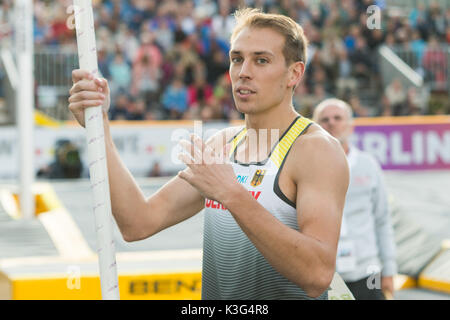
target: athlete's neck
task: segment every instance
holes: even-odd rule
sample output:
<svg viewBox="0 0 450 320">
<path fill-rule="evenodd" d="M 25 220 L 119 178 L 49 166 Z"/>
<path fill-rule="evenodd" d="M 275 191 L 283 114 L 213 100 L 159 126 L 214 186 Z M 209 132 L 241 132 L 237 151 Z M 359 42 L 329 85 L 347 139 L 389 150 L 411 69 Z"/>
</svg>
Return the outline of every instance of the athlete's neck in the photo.
<svg viewBox="0 0 450 320">
<path fill-rule="evenodd" d="M 273 141 L 277 141 L 299 115 L 294 109 L 293 107 L 285 108 L 278 108 L 266 111 L 262 113 L 254 114 L 245 114 L 245 121 L 247 132 L 251 129 L 256 133 L 256 137 L 257 145 L 260 145 L 259 139 L 267 137 L 267 147 L 271 146 Z"/>
<path fill-rule="evenodd" d="M 245 114 L 245 121 L 246 129 L 252 129 L 257 131 L 261 129 L 265 129 L 267 130 L 274 129 L 278 129 L 282 131 L 288 127 L 292 122 L 299 114 L 295 111 L 293 107 L 289 107 L 281 108 L 276 108 L 270 109 L 260 113 L 250 114 Z"/>
</svg>

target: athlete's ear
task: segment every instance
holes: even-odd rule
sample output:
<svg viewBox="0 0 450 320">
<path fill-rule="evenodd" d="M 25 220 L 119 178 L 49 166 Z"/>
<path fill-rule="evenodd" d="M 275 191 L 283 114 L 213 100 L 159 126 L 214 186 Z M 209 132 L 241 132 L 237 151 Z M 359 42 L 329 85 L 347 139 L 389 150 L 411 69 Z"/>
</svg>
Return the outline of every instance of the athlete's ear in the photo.
<svg viewBox="0 0 450 320">
<path fill-rule="evenodd" d="M 305 66 L 304 62 L 300 61 L 299 61 L 292 63 L 290 67 L 290 78 L 288 84 L 289 87 L 295 87 L 299 83 L 302 78 L 305 71 Z"/>
</svg>

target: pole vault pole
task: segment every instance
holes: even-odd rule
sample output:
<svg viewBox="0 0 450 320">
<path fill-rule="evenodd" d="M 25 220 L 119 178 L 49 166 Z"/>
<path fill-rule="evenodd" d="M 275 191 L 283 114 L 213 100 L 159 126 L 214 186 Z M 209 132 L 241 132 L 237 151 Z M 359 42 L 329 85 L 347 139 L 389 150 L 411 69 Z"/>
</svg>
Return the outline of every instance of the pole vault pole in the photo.
<svg viewBox="0 0 450 320">
<path fill-rule="evenodd" d="M 15 27 L 16 37 L 15 39 L 16 61 L 19 77 L 19 83 L 16 89 L 16 102 L 17 108 L 16 119 L 19 130 L 20 159 L 19 163 L 20 177 L 20 210 L 23 218 L 30 219 L 34 218 L 35 202 L 32 189 L 34 181 L 34 168 L 33 163 L 34 149 L 33 138 L 34 116 L 34 103 L 33 58 L 33 4 L 32 0 L 18 0 L 15 5 Z"/>
<path fill-rule="evenodd" d="M 115 246 L 112 234 L 112 221 L 111 206 L 105 144 L 104 139 L 104 130 L 101 106 L 88 108 L 85 111 L 85 123 L 87 138 L 87 147 L 90 177 L 91 187 L 93 195 L 93 210 L 95 218 L 95 225 L 97 236 L 97 241 L 102 298 L 105 300 L 119 300 L 119 293 L 115 252 Z M 79 61 L 80 69 L 87 70 L 95 77 L 99 76 L 92 4 L 92 0 L 74 0 L 74 11 Z"/>
</svg>

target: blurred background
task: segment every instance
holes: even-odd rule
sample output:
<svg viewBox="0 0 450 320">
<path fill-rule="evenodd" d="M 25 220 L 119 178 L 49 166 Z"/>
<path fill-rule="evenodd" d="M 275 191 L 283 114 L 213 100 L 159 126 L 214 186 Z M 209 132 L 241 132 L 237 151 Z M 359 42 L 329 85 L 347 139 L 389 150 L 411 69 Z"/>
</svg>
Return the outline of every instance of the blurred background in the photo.
<svg viewBox="0 0 450 320">
<path fill-rule="evenodd" d="M 384 169 L 391 199 L 398 249 L 399 272 L 412 281 L 398 297 L 407 299 L 450 298 L 450 256 L 443 241 L 450 238 L 450 80 L 450 0 L 342 0 L 338 1 L 324 0 L 93 0 L 99 70 L 110 83 L 112 102 L 109 116 L 112 121 L 114 139 L 123 160 L 149 196 L 182 167 L 171 160 L 176 130 L 192 131 L 193 120 L 202 120 L 204 131 L 242 123 L 243 115 L 235 110 L 228 70 L 229 37 L 234 26 L 233 12 L 240 6 L 259 7 L 264 11 L 288 15 L 302 26 L 310 43 L 305 77 L 295 91 L 293 103 L 296 111 L 310 118 L 315 105 L 329 97 L 338 97 L 350 103 L 356 117 L 355 144 L 375 155 Z M 95 250 L 95 233 L 90 215 L 91 208 L 84 131 L 73 123 L 67 101 L 72 83 L 71 72 L 78 67 L 77 43 L 73 23 L 73 3 L 69 0 L 33 0 L 34 120 L 33 173 L 38 182 L 49 183 L 84 239 L 86 247 Z M 4 192 L 0 198 L 0 297 L 2 265 L 5 274 L 18 272 L 15 264 L 6 259 L 61 254 L 43 221 L 20 223 L 10 217 L 19 211 L 17 181 L 20 171 L 17 131 L 18 113 L 14 66 L 16 56 L 14 0 L 1 0 L 0 8 L 0 191 Z M 125 243 L 115 228 L 118 251 L 129 252 L 156 250 L 201 248 L 201 218 L 195 218 L 154 238 L 131 244 Z M 425 281 L 420 282 L 420 275 L 444 251 L 447 256 Z M 30 289 L 30 297 L 39 297 L 36 289 Z M 26 240 L 15 237 L 22 232 Z M 16 198 L 9 202 L 8 194 Z"/>
<path fill-rule="evenodd" d="M 235 22 L 231 14 L 240 5 L 259 7 L 265 11 L 286 14 L 301 24 L 310 42 L 308 64 L 305 80 L 297 89 L 294 103 L 299 112 L 306 116 L 311 115 L 311 108 L 327 96 L 337 96 L 350 102 L 357 116 L 391 116 L 448 114 L 450 110 L 448 97 L 449 83 L 450 3 L 446 0 L 423 1 L 411 0 L 350 0 L 334 1 L 320 0 L 254 1 L 170 0 L 163 1 L 147 0 L 94 0 L 95 18 L 99 65 L 101 72 L 110 82 L 114 96 L 110 119 L 143 120 L 192 119 L 238 119 L 242 117 L 233 107 L 228 74 L 228 39 Z M 67 25 L 70 20 L 71 0 L 34 0 L 35 85 L 36 109 L 58 120 L 71 119 L 67 109 L 68 91 L 71 85 L 71 70 L 77 66 L 76 38 Z M 0 9 L 0 39 L 7 48 L 12 30 L 10 17 L 13 0 L 3 0 Z M 14 123 L 14 109 L 5 105 L 9 94 L 4 86 L 0 93 L 1 123 Z M 379 27 L 372 29 L 367 28 L 368 7 L 374 3 L 381 9 Z M 408 66 L 413 75 L 405 76 L 399 66 L 388 65 L 393 54 Z M 4 70 L 0 70 L 1 81 L 7 81 Z M 418 76 L 424 83 L 411 81 Z"/>
</svg>

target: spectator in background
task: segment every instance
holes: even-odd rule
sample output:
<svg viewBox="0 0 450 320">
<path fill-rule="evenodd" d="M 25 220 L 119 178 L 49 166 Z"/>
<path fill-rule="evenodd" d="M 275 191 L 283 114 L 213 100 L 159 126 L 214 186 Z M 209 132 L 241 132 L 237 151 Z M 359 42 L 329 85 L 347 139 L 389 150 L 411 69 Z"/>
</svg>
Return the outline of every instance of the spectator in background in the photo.
<svg viewBox="0 0 450 320">
<path fill-rule="evenodd" d="M 307 88 L 304 82 L 302 80 L 297 86 L 295 89 L 294 93 L 293 100 L 294 107 L 299 113 L 308 118 L 311 118 L 312 116 L 314 104 L 316 102 L 312 95 L 309 93 Z"/>
<path fill-rule="evenodd" d="M 184 82 L 189 85 L 193 82 L 194 78 L 194 71 L 198 65 L 202 63 L 199 53 L 199 48 L 198 37 L 194 34 L 189 36 L 177 47 L 179 58 L 180 70 L 184 75 Z"/>
<path fill-rule="evenodd" d="M 162 54 L 160 49 L 155 44 L 155 33 L 148 31 L 144 31 L 141 35 L 141 45 L 137 51 L 133 61 L 133 65 L 134 64 L 141 62 L 144 57 L 147 57 L 152 67 L 156 68 L 160 68 L 162 61 Z"/>
<path fill-rule="evenodd" d="M 141 24 L 146 20 L 152 16 L 152 10 L 155 5 L 155 0 L 131 0 L 130 6 L 127 7 L 126 14 L 124 18 L 128 25 L 130 29 L 136 32 L 141 29 Z"/>
<path fill-rule="evenodd" d="M 339 53 L 346 49 L 342 41 L 338 36 L 333 33 L 329 33 L 325 38 L 321 50 L 321 60 L 322 64 L 325 68 L 329 77 L 330 81 L 334 82 L 338 78 L 339 68 Z"/>
<path fill-rule="evenodd" d="M 155 97 L 146 98 L 158 103 L 160 94 L 171 84 L 174 77 L 181 75 L 186 85 L 193 85 L 196 66 L 201 60 L 207 65 L 206 82 L 214 87 L 228 67 L 228 33 L 235 21 L 229 13 L 244 3 L 249 6 L 260 7 L 267 12 L 279 12 L 289 15 L 301 24 L 310 43 L 305 91 L 305 95 L 316 101 L 315 91 L 320 93 L 324 87 L 326 93 L 343 97 L 364 87 L 382 93 L 383 89 L 378 81 L 374 56 L 380 44 L 394 45 L 399 44 L 412 50 L 420 63 L 426 65 L 423 70 L 415 70 L 425 75 L 426 81 L 432 81 L 432 87 L 442 90 L 447 90 L 445 69 L 447 62 L 434 50 L 432 36 L 436 36 L 436 41 L 450 43 L 450 7 L 445 10 L 434 4 L 428 7 L 419 1 L 408 17 L 397 17 L 382 8 L 382 29 L 369 30 L 366 25 L 368 5 L 375 4 L 370 0 L 316 1 L 294 0 L 216 0 L 103 0 L 93 2 L 94 9 L 100 72 L 113 83 L 117 82 L 136 98 L 142 93 L 126 75 L 126 67 L 115 54 L 121 52 L 125 62 L 131 66 L 131 76 L 133 80 L 136 63 L 141 63 L 144 56 L 148 56 L 160 74 L 157 80 L 159 87 Z M 35 19 L 35 44 L 60 46 L 71 45 L 76 52 L 75 34 L 65 24 L 68 16 L 65 11 L 70 1 L 60 1 L 34 0 Z M 14 1 L 2 1 L 0 16 L 5 18 Z M 363 52 L 358 52 L 358 39 L 364 39 Z M 319 79 L 321 88 L 315 90 L 314 77 Z M 375 103 L 379 109 L 385 105 L 379 98 Z M 321 58 L 314 62 L 315 53 Z M 223 116 L 226 120 L 228 112 L 224 111 Z M 431 38 L 427 48 L 425 40 Z M 190 117 L 195 112 L 185 115 Z"/>
<path fill-rule="evenodd" d="M 36 16 L 34 19 L 33 31 L 34 35 L 34 44 L 37 46 L 46 44 L 48 40 L 49 28 L 48 22 L 46 20 L 43 16 Z"/>
<path fill-rule="evenodd" d="M 130 104 L 130 100 L 125 90 L 123 91 L 118 91 L 120 92 L 116 95 L 115 99 L 112 99 L 112 104 L 110 112 L 110 119 L 113 120 L 124 120 L 128 118 L 128 105 Z"/>
<path fill-rule="evenodd" d="M 437 2 L 432 2 L 429 4 L 429 8 L 428 25 L 430 26 L 430 30 L 431 32 L 439 37 L 443 37 L 445 33 L 446 24 L 446 20 L 444 10 L 442 10 Z"/>
<path fill-rule="evenodd" d="M 230 13 L 230 5 L 229 0 L 219 0 L 219 12 L 212 17 L 211 26 L 214 36 L 218 40 L 225 43 L 229 41 L 230 36 L 235 24 L 235 19 Z"/>
<path fill-rule="evenodd" d="M 396 45 L 396 40 L 393 34 L 387 34 L 385 40 L 385 45 L 389 47 L 394 47 L 392 46 Z"/>
<path fill-rule="evenodd" d="M 155 41 L 163 48 L 163 52 L 169 52 L 173 47 L 175 41 L 174 36 L 173 30 L 171 29 L 175 27 L 170 25 L 172 24 L 168 17 L 161 17 L 155 21 L 151 24 L 150 28 L 155 34 Z"/>
<path fill-rule="evenodd" d="M 420 68 L 418 71 L 422 74 L 424 72 L 419 70 L 422 69 L 422 65 L 423 57 L 426 47 L 426 42 L 422 39 L 419 31 L 417 30 L 413 30 L 412 34 L 412 38 L 410 42 L 410 47 L 417 59 L 417 66 Z"/>
<path fill-rule="evenodd" d="M 348 52 L 351 53 L 356 49 L 356 42 L 358 37 L 360 37 L 360 29 L 358 25 L 351 25 L 348 33 L 344 38 L 344 42 Z"/>
<path fill-rule="evenodd" d="M 356 92 L 357 86 L 357 81 L 352 76 L 352 65 L 349 60 L 347 50 L 344 48 L 338 52 L 338 76 L 336 84 L 337 90 L 337 94 L 340 98 L 347 92 L 353 93 Z"/>
<path fill-rule="evenodd" d="M 350 60 L 353 65 L 353 76 L 360 81 L 370 81 L 370 75 L 372 71 L 373 64 L 370 58 L 370 53 L 365 40 L 362 36 L 358 36 L 356 40 L 356 45 L 355 49 L 351 52 L 350 56 Z"/>
<path fill-rule="evenodd" d="M 204 67 L 199 65 L 196 70 L 194 74 L 194 81 L 188 88 L 188 104 L 189 108 L 196 108 L 201 107 L 207 104 L 211 98 L 213 94 L 213 89 L 211 85 L 206 82 L 206 79 Z"/>
<path fill-rule="evenodd" d="M 98 67 L 100 72 L 104 78 L 110 79 L 109 67 L 110 61 L 107 50 L 101 44 L 97 47 L 97 51 Z"/>
<path fill-rule="evenodd" d="M 445 89 L 447 80 L 446 76 L 447 64 L 447 59 L 446 54 L 439 44 L 438 40 L 436 36 L 431 36 L 428 42 L 427 48 L 424 54 L 423 59 L 423 67 L 425 71 L 426 78 L 433 82 L 434 82 L 434 87 L 438 89 Z"/>
<path fill-rule="evenodd" d="M 160 177 L 162 176 L 162 172 L 161 167 L 159 161 L 154 161 L 154 162 L 152 166 L 148 175 L 148 177 Z"/>
<path fill-rule="evenodd" d="M 400 80 L 396 78 L 386 87 L 385 92 L 385 102 L 386 104 L 384 108 L 390 110 L 390 113 L 395 116 L 405 115 L 405 111 L 406 93 Z"/>
<path fill-rule="evenodd" d="M 37 173 L 37 177 L 41 178 L 54 179 L 77 179 L 81 177 L 83 169 L 83 164 L 81 160 L 80 151 L 76 144 L 68 140 L 64 139 L 61 139 L 56 141 L 55 145 L 54 160 L 52 163 L 39 169 Z"/>
<path fill-rule="evenodd" d="M 321 68 L 317 68 L 317 69 L 313 75 L 313 84 L 314 82 L 312 89 L 314 91 L 322 91 L 322 90 L 328 94 L 329 93 L 334 89 L 333 85 L 335 84 L 331 81 L 330 82 L 326 71 L 324 67 L 319 67 Z M 318 87 L 322 88 L 318 90 L 315 89 Z"/>
<path fill-rule="evenodd" d="M 349 100 L 349 104 L 353 112 L 354 117 L 366 117 L 370 116 L 369 111 L 366 107 L 362 105 L 360 99 L 357 94 L 351 94 L 348 100 Z"/>
<path fill-rule="evenodd" d="M 99 48 L 100 48 L 107 53 L 107 55 L 115 51 L 116 47 L 115 43 L 111 41 L 113 34 L 111 30 L 105 27 L 100 27 L 96 30 L 97 46 Z"/>
<path fill-rule="evenodd" d="M 183 113 L 187 110 L 188 106 L 188 94 L 187 89 L 184 84 L 181 77 L 175 77 L 170 85 L 166 89 L 162 96 L 162 104 L 163 108 L 169 112 L 170 118 L 175 119 L 181 119 Z"/>
<path fill-rule="evenodd" d="M 426 14 L 424 6 L 424 4 L 420 2 L 418 2 L 416 7 L 413 8 L 410 13 L 408 19 L 409 17 L 409 22 L 412 28 L 417 28 L 419 24 L 424 22 L 426 18 Z"/>
<path fill-rule="evenodd" d="M 446 10 L 445 21 L 446 21 L 446 25 L 449 26 L 450 26 L 450 8 L 449 6 Z"/>
<path fill-rule="evenodd" d="M 350 137 L 353 131 L 352 108 L 342 100 L 334 99 L 326 99 L 315 108 L 313 119 L 339 141 L 347 156 L 350 172 L 350 181 L 344 207 L 336 264 L 336 271 L 340 274 L 356 300 L 383 300 L 387 297 L 392 298 L 394 291 L 393 276 L 397 273 L 395 240 L 388 207 L 388 199 L 382 169 L 376 160 L 368 153 L 362 151 L 350 144 Z M 381 288 L 371 287 L 374 277 L 381 277 Z"/>
<path fill-rule="evenodd" d="M 118 28 L 119 29 L 117 34 L 115 34 L 115 39 L 114 41 L 119 48 L 120 51 L 124 53 L 124 58 L 127 62 L 131 62 L 135 61 L 135 58 L 140 47 L 140 44 L 138 39 L 132 30 L 128 28 L 128 27 L 125 23 L 121 23 Z"/>
<path fill-rule="evenodd" d="M 132 81 L 131 92 L 133 96 L 143 96 L 147 105 L 150 105 L 158 101 L 158 95 L 160 87 L 159 82 L 161 75 L 160 70 L 156 63 L 153 62 L 151 55 L 142 55 L 140 60 L 136 61 L 133 66 L 132 77 Z"/>
<path fill-rule="evenodd" d="M 121 52 L 116 52 L 115 56 L 113 60 L 109 65 L 110 83 L 111 90 L 115 91 L 116 90 L 126 90 L 129 88 L 131 81 L 131 68 L 129 64 L 125 60 Z"/>
<path fill-rule="evenodd" d="M 134 121 L 139 120 L 144 120 L 147 109 L 146 106 L 146 102 L 144 98 L 140 97 L 139 97 L 135 99 L 132 99 L 130 103 L 128 105 L 128 111 L 126 119 Z"/>
<path fill-rule="evenodd" d="M 406 114 L 404 115 L 421 115 L 422 113 L 421 100 L 416 88 L 414 87 L 410 87 L 407 91 L 407 96 L 405 104 L 405 108 Z"/>
<path fill-rule="evenodd" d="M 179 8 L 178 15 L 179 20 L 180 18 L 180 25 L 182 32 L 186 35 L 190 35 L 194 33 L 195 31 L 194 8 L 194 4 L 192 0 L 183 0 Z"/>
<path fill-rule="evenodd" d="M 222 107 L 219 103 L 219 101 L 212 96 L 207 102 L 199 106 L 200 112 L 200 119 L 203 121 L 207 121 L 219 119 L 222 115 Z"/>
<path fill-rule="evenodd" d="M 449 17 L 449 22 L 447 27 L 446 30 L 446 34 L 445 39 L 446 43 L 450 45 L 450 19 Z"/>
<path fill-rule="evenodd" d="M 207 82 L 211 84 L 215 84 L 218 78 L 222 75 L 228 71 L 229 67 L 228 57 L 224 54 L 222 50 L 218 47 L 216 43 L 212 43 L 211 49 L 208 55 L 203 60 L 205 61 L 205 65 L 207 72 Z"/>
<path fill-rule="evenodd" d="M 221 108 L 222 118 L 226 119 L 230 119 L 232 117 L 232 113 L 235 108 L 232 93 L 231 81 L 228 73 L 222 75 L 218 80 L 215 87 L 213 92 L 214 98 L 218 103 Z"/>
<path fill-rule="evenodd" d="M 49 44 L 54 45 L 63 45 L 71 41 L 72 36 L 72 32 L 67 26 L 66 21 L 66 17 L 64 7 L 60 6 L 53 7 L 54 12 L 53 19 L 50 23 L 49 34 L 50 32 L 49 39 Z"/>
</svg>

